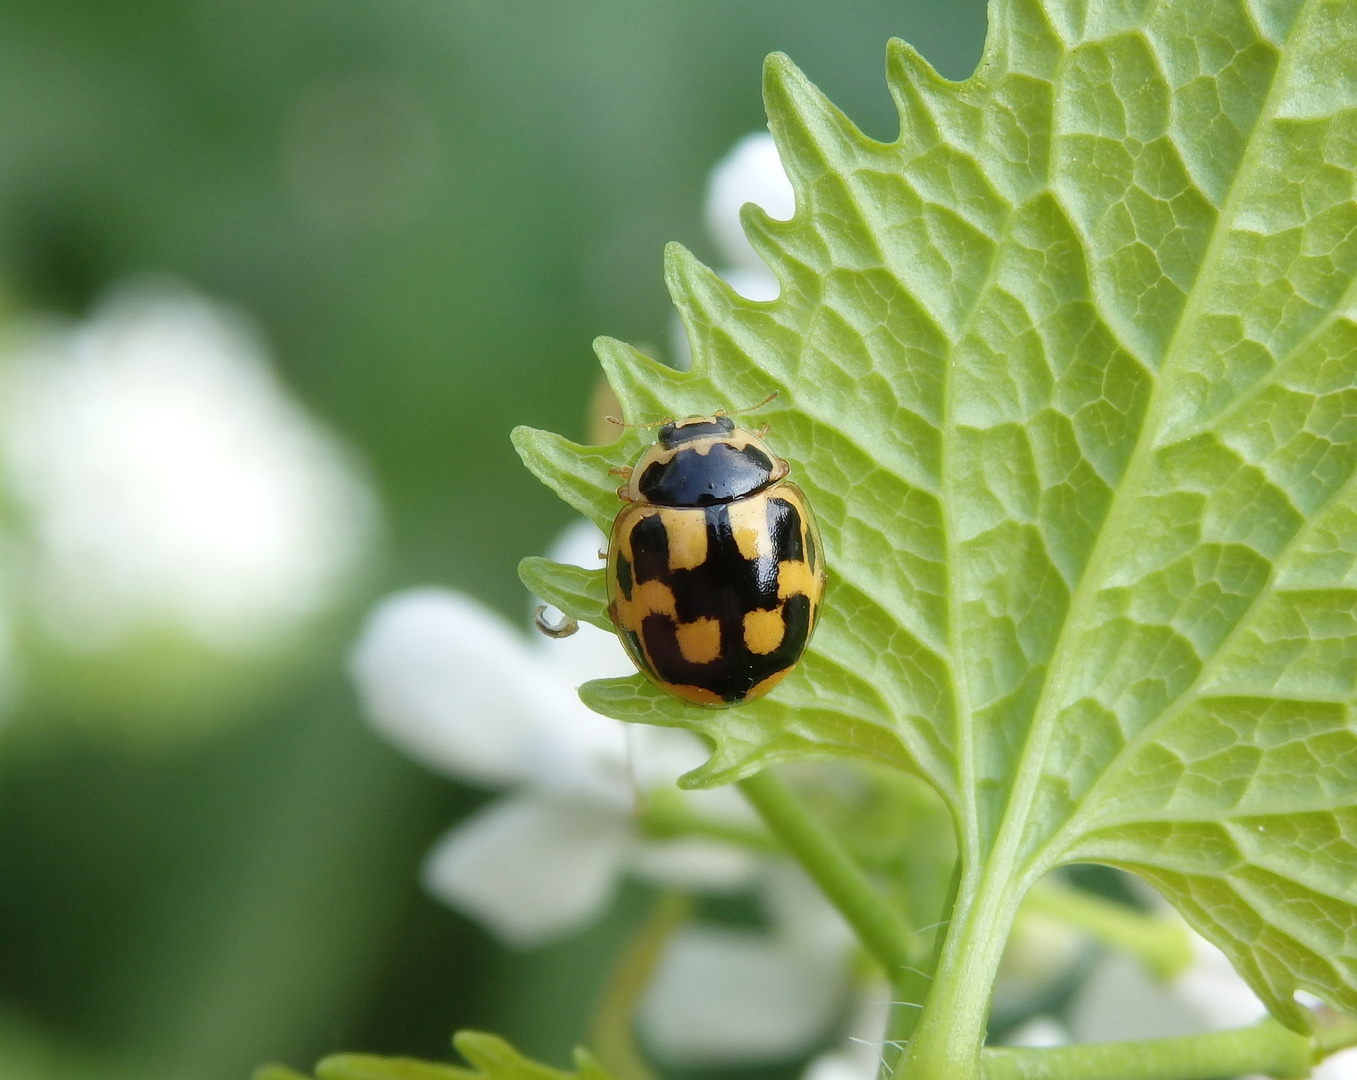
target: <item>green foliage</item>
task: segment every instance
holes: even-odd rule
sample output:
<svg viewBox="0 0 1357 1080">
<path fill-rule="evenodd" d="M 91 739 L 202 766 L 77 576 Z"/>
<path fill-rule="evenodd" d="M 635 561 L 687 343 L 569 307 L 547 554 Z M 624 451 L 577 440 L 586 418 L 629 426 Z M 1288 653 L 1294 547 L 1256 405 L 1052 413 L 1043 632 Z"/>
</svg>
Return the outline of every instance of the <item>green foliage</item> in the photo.
<svg viewBox="0 0 1357 1080">
<path fill-rule="evenodd" d="M 597 352 L 631 422 L 744 405 L 777 388 L 770 437 L 819 513 L 831 576 L 824 617 L 806 661 L 770 698 L 726 712 L 672 702 L 638 677 L 586 685 L 585 702 L 622 720 L 688 727 L 712 740 L 714 755 L 687 783 L 720 784 L 788 759 L 842 754 L 918 772 L 937 790 L 955 818 L 963 870 L 951 931 L 918 1041 L 954 1061 L 958 1029 L 982 1029 L 986 989 L 1018 899 L 1047 870 L 1072 860 L 1110 862 L 1148 878 L 1229 957 L 1280 1019 L 1299 1029 L 1307 1020 L 1291 996 L 1300 987 L 1357 1011 L 1357 914 L 1351 874 L 1357 854 L 1357 323 L 1351 318 L 1357 262 L 1357 10 L 1349 0 L 999 0 L 982 66 L 966 83 L 946 83 L 905 44 L 891 43 L 887 72 L 902 131 L 889 145 L 866 138 L 781 56 L 766 66 L 766 108 L 798 201 L 788 223 L 746 208 L 746 231 L 782 283 L 777 301 L 747 302 L 677 246 L 667 252 L 667 279 L 693 349 L 693 371 L 679 374 L 612 340 Z M 593 448 L 521 428 L 515 442 L 530 469 L 605 530 L 619 507 L 608 469 L 634 460 L 644 435 Z M 531 564 L 528 580 L 579 619 L 604 621 L 598 577 Z"/>
<path fill-rule="evenodd" d="M 361 1054 L 340 1054 L 323 1059 L 315 1068 L 315 1080 L 611 1080 L 591 1057 L 582 1050 L 576 1052 L 577 1071 L 568 1073 L 530 1061 L 499 1037 L 481 1032 L 463 1031 L 454 1036 L 454 1046 L 472 1068 L 467 1068 L 402 1058 L 391 1058 Z M 301 1075 L 280 1066 L 267 1066 L 256 1072 L 254 1080 L 307 1080 Z"/>
</svg>

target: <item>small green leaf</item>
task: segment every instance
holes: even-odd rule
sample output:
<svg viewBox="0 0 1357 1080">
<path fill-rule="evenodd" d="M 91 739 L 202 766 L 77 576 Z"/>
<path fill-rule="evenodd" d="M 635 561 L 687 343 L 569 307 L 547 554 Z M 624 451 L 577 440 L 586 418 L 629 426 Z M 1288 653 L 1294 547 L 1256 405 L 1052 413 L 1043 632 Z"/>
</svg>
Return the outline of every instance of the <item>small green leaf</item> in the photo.
<svg viewBox="0 0 1357 1080">
<path fill-rule="evenodd" d="M 497 1036 L 482 1032 L 462 1031 L 455 1036 L 453 1042 L 457 1050 L 475 1069 L 478 1080 L 610 1080 L 589 1053 L 580 1048 L 575 1051 L 576 1072 L 572 1073 L 563 1072 L 526 1059 L 504 1040 Z"/>
<path fill-rule="evenodd" d="M 611 632 L 613 628 L 607 614 L 607 601 L 604 575 L 601 570 L 591 570 L 555 563 L 536 556 L 522 559 L 519 566 L 519 575 L 525 586 L 536 596 L 557 608 L 569 616 Z"/>
<path fill-rule="evenodd" d="M 830 704 L 805 699 L 788 720 L 788 704 L 798 701 L 796 689 L 780 689 L 776 703 L 764 699 L 724 712 L 697 712 L 660 691 L 641 675 L 588 682 L 579 690 L 582 701 L 596 711 L 621 720 L 670 727 L 684 727 L 706 737 L 716 747 L 712 757 L 703 766 L 679 779 L 683 788 L 707 787 L 731 782 L 771 764 L 817 756 L 855 757 L 908 769 L 910 760 L 887 730 L 845 731 L 844 717 Z M 815 666 L 815 659 L 809 657 L 803 663 Z"/>
<path fill-rule="evenodd" d="M 782 56 L 766 65 L 765 104 L 798 205 L 786 223 L 746 207 L 746 231 L 782 284 L 775 302 L 746 301 L 679 247 L 667 252 L 667 279 L 695 357 L 691 373 L 673 372 L 612 341 L 598 351 L 629 421 L 651 421 L 778 397 L 761 417 L 819 516 L 831 575 L 822 620 L 804 662 L 770 697 L 719 713 L 676 704 L 636 679 L 587 686 L 588 704 L 620 719 L 685 726 L 712 740 L 714 759 L 689 782 L 721 783 L 791 757 L 847 754 L 914 769 L 935 787 L 956 820 L 963 871 L 941 965 L 906 1064 L 920 1076 L 974 1077 L 989 985 L 1013 913 L 1030 884 L 1059 863 L 1092 860 L 1129 868 L 1155 883 L 1203 934 L 1223 948 L 1277 1017 L 1299 1030 L 1308 1019 L 1292 998 L 1300 988 L 1357 1011 L 1357 115 L 1357 4 L 1339 0 L 995 0 L 984 63 L 969 81 L 948 84 L 901 42 L 888 49 L 888 80 L 902 128 L 891 144 L 868 140 Z M 618 509 L 609 468 L 632 463 L 646 439 L 633 431 L 605 449 L 520 430 L 515 439 L 528 467 L 604 529 Z"/>
<path fill-rule="evenodd" d="M 391 1058 L 362 1054 L 343 1054 L 327 1057 L 316 1065 L 315 1080 L 612 1080 L 588 1053 L 581 1049 L 576 1051 L 576 1071 L 572 1073 L 557 1070 L 525 1058 L 503 1039 L 487 1033 L 463 1030 L 454 1036 L 453 1043 L 470 1068 L 404 1058 Z M 265 1066 L 255 1074 L 254 1080 L 307 1080 L 302 1075 L 280 1066 Z"/>
<path fill-rule="evenodd" d="M 317 1064 L 315 1072 L 317 1080 L 478 1080 L 479 1074 L 465 1069 L 406 1058 L 390 1058 L 361 1054 L 343 1054 L 327 1057 Z"/>
</svg>

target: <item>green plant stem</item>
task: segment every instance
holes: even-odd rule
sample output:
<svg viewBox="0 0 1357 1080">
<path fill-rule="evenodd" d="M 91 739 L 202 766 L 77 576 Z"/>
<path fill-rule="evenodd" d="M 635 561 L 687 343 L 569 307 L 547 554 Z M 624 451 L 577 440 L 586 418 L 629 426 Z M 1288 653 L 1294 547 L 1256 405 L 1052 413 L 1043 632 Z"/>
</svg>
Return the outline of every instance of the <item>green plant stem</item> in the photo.
<svg viewBox="0 0 1357 1080">
<path fill-rule="evenodd" d="M 688 897 L 663 892 L 656 899 L 649 915 L 632 937 L 615 964 L 600 996 L 590 1029 L 590 1043 L 601 1064 L 618 1080 L 654 1080 L 654 1074 L 637 1048 L 632 1032 L 635 1009 L 652 976 L 664 946 L 674 931 L 691 917 L 692 906 Z"/>
<path fill-rule="evenodd" d="M 714 840 L 763 854 L 783 854 L 784 849 L 777 839 L 764 830 L 715 819 L 696 813 L 688 806 L 681 793 L 661 788 L 647 794 L 636 812 L 637 824 L 647 836 L 657 839 L 691 837 Z"/>
<path fill-rule="evenodd" d="M 1269 1018 L 1249 1027 L 1189 1036 L 1134 1041 L 1076 1045 L 1038 1049 L 1005 1048 L 989 1049 L 982 1054 L 983 1080 L 1213 1080 L 1220 1077 L 1259 1073 L 1282 1080 L 1309 1076 L 1312 1063 L 1312 1041 Z"/>
<path fill-rule="evenodd" d="M 914 1080 L 980 1080 L 980 1053 L 985 1035 L 992 989 L 1003 950 L 1020 904 L 1021 893 L 1013 887 L 1005 859 L 991 859 L 982 874 L 970 878 L 963 858 L 957 898 L 951 912 L 933 981 L 913 1035 L 901 1061 L 897 1075 Z"/>
<path fill-rule="evenodd" d="M 1147 913 L 1099 896 L 1043 880 L 1029 891 L 1022 904 L 1022 911 L 1046 915 L 1082 930 L 1094 939 L 1137 958 L 1157 977 L 1167 980 L 1181 974 L 1192 962 L 1191 946 L 1184 926 L 1175 918 Z"/>
<path fill-rule="evenodd" d="M 891 1080 L 896 1074 L 900 1061 L 918 1023 L 923 1003 L 927 998 L 941 958 L 947 925 L 954 907 L 960 883 L 961 866 L 959 859 L 953 871 L 948 892 L 938 913 L 940 921 L 935 924 L 931 948 L 927 959 L 905 970 L 900 977 L 892 982 L 893 997 L 888 1015 L 887 1026 L 878 1075 L 883 1080 Z"/>
<path fill-rule="evenodd" d="M 854 929 L 863 947 L 876 960 L 893 985 L 912 962 L 909 932 L 902 919 L 836 839 L 769 769 L 739 781 L 739 786 L 771 832 L 800 864 Z"/>
</svg>

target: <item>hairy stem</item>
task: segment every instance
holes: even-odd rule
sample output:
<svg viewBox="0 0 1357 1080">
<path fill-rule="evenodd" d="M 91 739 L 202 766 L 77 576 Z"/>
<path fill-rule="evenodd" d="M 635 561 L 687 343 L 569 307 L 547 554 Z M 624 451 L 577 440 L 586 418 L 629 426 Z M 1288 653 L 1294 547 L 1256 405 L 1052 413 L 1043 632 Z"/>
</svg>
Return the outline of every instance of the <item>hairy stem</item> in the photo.
<svg viewBox="0 0 1357 1080">
<path fill-rule="evenodd" d="M 861 943 L 894 984 L 911 963 L 909 932 L 898 913 L 874 886 L 838 841 L 770 770 L 766 770 L 738 782 L 740 787 L 770 831 L 802 866 L 856 932 Z"/>
<path fill-rule="evenodd" d="M 957 899 L 951 911 L 939 961 L 916 1028 L 902 1060 L 898 1075 L 914 1080 L 980 1080 L 980 1053 L 985 1037 L 993 985 L 1006 942 L 1020 903 L 1021 894 L 1014 886 L 1005 860 L 992 860 L 978 880 L 968 880 L 964 861 L 959 878 Z"/>
<path fill-rule="evenodd" d="M 892 982 L 893 998 L 890 1009 L 878 1076 L 883 1080 L 890 1080 L 895 1076 L 905 1049 L 915 1030 L 925 1001 L 931 989 L 941 958 L 948 924 L 955 906 L 960 882 L 961 866 L 959 859 L 954 869 L 949 889 L 939 913 L 940 922 L 915 932 L 922 934 L 926 928 L 934 931 L 929 957 L 919 965 L 908 968 L 900 977 Z"/>
</svg>

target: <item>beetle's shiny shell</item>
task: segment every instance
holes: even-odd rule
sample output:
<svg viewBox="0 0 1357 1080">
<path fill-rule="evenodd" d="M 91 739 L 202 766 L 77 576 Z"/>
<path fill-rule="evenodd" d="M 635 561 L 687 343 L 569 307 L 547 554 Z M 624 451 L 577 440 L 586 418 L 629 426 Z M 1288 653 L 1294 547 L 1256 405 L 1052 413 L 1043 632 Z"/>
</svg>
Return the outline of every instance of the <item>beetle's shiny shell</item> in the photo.
<svg viewBox="0 0 1357 1080">
<path fill-rule="evenodd" d="M 818 617 L 825 581 L 821 544 L 813 514 L 801 490 L 783 479 L 787 468 L 756 436 L 736 428 L 723 418 L 721 431 L 698 432 L 698 425 L 717 425 L 717 418 L 693 418 L 680 424 L 678 434 L 658 441 L 638 462 L 624 496 L 631 499 L 615 520 L 609 543 L 607 570 L 609 613 L 624 647 L 638 667 L 665 691 L 688 702 L 721 707 L 754 700 L 771 690 L 794 667 L 804 651 Z M 737 474 L 765 454 L 763 475 L 729 476 L 731 464 Z M 641 488 L 663 496 L 697 505 L 661 505 L 646 498 Z M 645 471 L 657 461 L 671 476 Z M 686 451 L 696 456 L 685 462 L 677 456 Z"/>
</svg>

